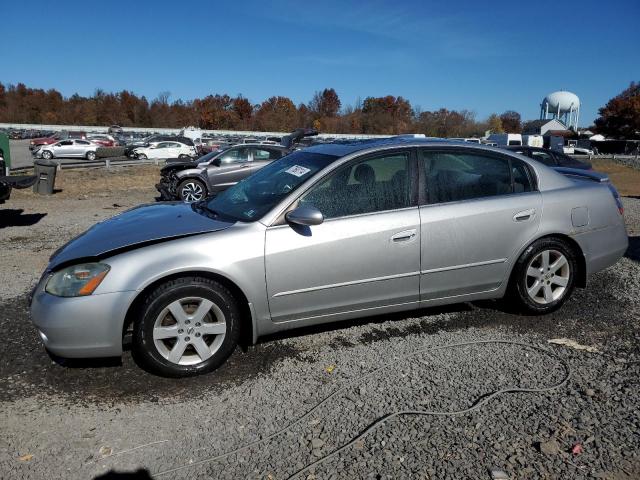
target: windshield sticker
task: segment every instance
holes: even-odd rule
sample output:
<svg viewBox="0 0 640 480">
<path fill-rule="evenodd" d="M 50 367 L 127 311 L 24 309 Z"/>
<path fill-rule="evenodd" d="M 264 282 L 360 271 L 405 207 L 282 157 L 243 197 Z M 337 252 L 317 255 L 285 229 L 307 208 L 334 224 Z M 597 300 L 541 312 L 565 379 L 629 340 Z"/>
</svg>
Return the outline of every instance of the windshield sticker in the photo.
<svg viewBox="0 0 640 480">
<path fill-rule="evenodd" d="M 304 175 L 310 171 L 310 169 L 297 165 L 295 165 L 286 170 L 286 174 L 287 173 L 291 174 L 297 177 L 300 177 Z"/>
</svg>

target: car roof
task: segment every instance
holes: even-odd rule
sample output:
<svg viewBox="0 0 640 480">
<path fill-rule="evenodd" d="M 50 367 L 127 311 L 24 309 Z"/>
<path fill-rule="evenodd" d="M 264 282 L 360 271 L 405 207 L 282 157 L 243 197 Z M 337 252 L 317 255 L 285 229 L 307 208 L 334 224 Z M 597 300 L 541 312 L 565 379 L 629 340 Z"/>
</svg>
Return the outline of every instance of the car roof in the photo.
<svg viewBox="0 0 640 480">
<path fill-rule="evenodd" d="M 318 144 L 305 148 L 306 152 L 318 153 L 337 156 L 341 157 L 347 155 L 361 151 L 383 147 L 421 146 L 432 145 L 472 146 L 476 148 L 481 148 L 482 146 L 476 143 L 454 140 L 438 138 L 420 138 L 403 136 L 393 137 L 358 140 L 337 141 L 330 143 Z"/>
</svg>

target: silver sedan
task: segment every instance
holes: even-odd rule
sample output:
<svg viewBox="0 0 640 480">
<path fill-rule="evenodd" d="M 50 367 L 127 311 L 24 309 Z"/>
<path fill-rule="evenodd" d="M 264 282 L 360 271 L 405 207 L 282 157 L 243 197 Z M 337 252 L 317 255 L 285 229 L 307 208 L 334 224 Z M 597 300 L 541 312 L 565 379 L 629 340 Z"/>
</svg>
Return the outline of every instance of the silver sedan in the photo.
<svg viewBox="0 0 640 480">
<path fill-rule="evenodd" d="M 91 142 L 91 141 L 79 139 L 66 139 L 50 145 L 44 145 L 34 152 L 35 156 L 39 158 L 44 158 L 48 160 L 54 158 L 83 158 L 91 161 L 96 159 L 96 152 L 100 145 Z"/>
<path fill-rule="evenodd" d="M 124 334 L 132 332 L 133 356 L 143 367 L 165 376 L 184 376 L 208 372 L 220 366 L 235 349 L 242 334 L 253 339 L 282 330 L 352 318 L 451 303 L 506 297 L 524 311 L 545 315 L 563 305 L 575 287 L 585 287 L 590 275 L 615 263 L 624 254 L 628 243 L 621 207 L 609 188 L 602 183 L 563 175 L 527 157 L 488 147 L 444 141 L 395 138 L 381 140 L 319 145 L 286 155 L 210 200 L 193 204 L 169 203 L 141 206 L 98 224 L 56 252 L 32 295 L 31 314 L 46 348 L 62 357 L 121 356 Z"/>
</svg>

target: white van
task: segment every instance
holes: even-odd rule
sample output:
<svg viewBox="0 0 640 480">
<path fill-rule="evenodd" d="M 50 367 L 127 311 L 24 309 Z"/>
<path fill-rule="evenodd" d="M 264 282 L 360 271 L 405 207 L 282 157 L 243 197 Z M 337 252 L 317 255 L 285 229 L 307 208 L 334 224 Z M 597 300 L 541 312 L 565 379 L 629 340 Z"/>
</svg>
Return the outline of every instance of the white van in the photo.
<svg viewBox="0 0 640 480">
<path fill-rule="evenodd" d="M 495 143 L 499 146 L 507 145 L 511 145 L 520 146 L 523 144 L 522 139 L 522 134 L 504 133 L 502 134 L 491 134 L 487 139 L 488 142 Z"/>
<path fill-rule="evenodd" d="M 544 148 L 544 140 L 542 136 L 543 135 L 522 135 L 522 144 L 528 146 L 540 148 Z"/>
</svg>

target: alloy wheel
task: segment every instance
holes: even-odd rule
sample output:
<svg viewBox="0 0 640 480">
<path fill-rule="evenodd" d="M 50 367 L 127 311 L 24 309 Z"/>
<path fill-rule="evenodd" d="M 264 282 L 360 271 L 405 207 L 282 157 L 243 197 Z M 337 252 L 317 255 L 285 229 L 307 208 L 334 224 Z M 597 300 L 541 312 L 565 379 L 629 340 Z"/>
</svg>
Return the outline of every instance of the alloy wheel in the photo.
<svg viewBox="0 0 640 480">
<path fill-rule="evenodd" d="M 543 250 L 534 257 L 529 264 L 526 271 L 526 287 L 528 295 L 534 302 L 544 305 L 557 301 L 563 297 L 567 289 L 571 273 L 570 264 L 566 257 L 560 252 L 556 250 Z"/>
<path fill-rule="evenodd" d="M 203 197 L 204 192 L 202 187 L 198 184 L 194 182 L 187 182 L 183 187 L 181 191 L 182 197 L 184 201 L 189 203 L 201 200 Z"/>
<path fill-rule="evenodd" d="M 156 319 L 153 329 L 153 338 L 156 349 L 169 362 L 180 365 L 194 365 L 206 361 L 218 351 L 224 340 L 226 333 L 226 327 L 225 316 L 218 306 L 210 300 L 200 297 L 189 297 L 174 301 L 162 310 Z"/>
</svg>

